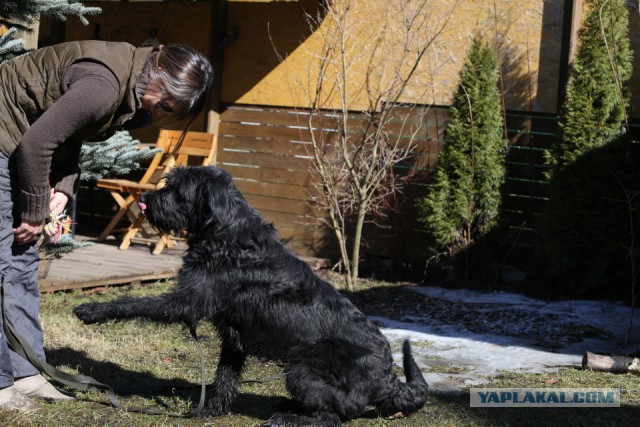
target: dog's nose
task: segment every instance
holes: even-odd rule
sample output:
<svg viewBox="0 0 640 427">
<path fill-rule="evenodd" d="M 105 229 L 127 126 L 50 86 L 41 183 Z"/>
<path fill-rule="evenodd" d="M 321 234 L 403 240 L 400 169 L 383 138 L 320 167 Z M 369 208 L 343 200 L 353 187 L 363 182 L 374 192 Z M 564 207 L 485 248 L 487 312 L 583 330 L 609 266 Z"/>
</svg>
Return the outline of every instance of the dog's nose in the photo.
<svg viewBox="0 0 640 427">
<path fill-rule="evenodd" d="M 144 213 L 147 207 L 146 200 L 146 193 L 142 193 L 137 203 L 142 213 Z"/>
</svg>

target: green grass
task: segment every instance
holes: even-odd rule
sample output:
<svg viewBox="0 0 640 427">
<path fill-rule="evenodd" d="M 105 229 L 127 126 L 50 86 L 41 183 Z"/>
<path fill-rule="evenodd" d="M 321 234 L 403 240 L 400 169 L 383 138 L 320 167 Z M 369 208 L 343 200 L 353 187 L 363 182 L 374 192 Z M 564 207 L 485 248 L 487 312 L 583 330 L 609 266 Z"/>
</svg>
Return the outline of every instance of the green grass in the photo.
<svg viewBox="0 0 640 427">
<path fill-rule="evenodd" d="M 111 288 L 103 294 L 86 295 L 83 291 L 42 295 L 41 319 L 45 335 L 45 346 L 49 362 L 63 371 L 88 375 L 114 388 L 122 403 L 127 406 L 151 408 L 172 413 L 184 413 L 199 401 L 200 363 L 189 332 L 179 325 L 161 325 L 136 321 L 114 322 L 98 325 L 84 325 L 71 313 L 74 306 L 92 300 L 103 301 L 125 295 L 132 296 L 156 295 L 166 291 L 171 283 L 159 283 L 133 287 Z M 614 426 L 638 425 L 640 421 L 640 377 L 573 370 L 563 370 L 553 374 L 526 375 L 506 373 L 494 379 L 487 387 L 567 388 L 576 387 L 616 387 L 621 389 L 622 408 L 524 408 L 470 408 L 468 390 L 455 397 L 431 395 L 428 404 L 420 411 L 406 418 L 392 420 L 380 417 L 371 409 L 361 418 L 345 423 L 346 427 L 383 426 Z M 160 415 L 147 415 L 113 409 L 102 392 L 77 393 L 78 401 L 67 403 L 43 404 L 44 408 L 40 413 L 29 416 L 0 411 L 0 426 L 132 426 L 258 426 L 289 401 L 282 379 L 266 382 L 247 382 L 242 384 L 241 393 L 231 414 L 213 419 L 186 419 Z M 203 323 L 198 329 L 206 359 L 206 381 L 212 383 L 219 349 L 216 333 L 211 326 Z M 243 379 L 262 379 L 282 371 L 276 363 L 249 359 Z M 451 373 L 447 368 L 435 366 L 424 371 Z"/>
</svg>

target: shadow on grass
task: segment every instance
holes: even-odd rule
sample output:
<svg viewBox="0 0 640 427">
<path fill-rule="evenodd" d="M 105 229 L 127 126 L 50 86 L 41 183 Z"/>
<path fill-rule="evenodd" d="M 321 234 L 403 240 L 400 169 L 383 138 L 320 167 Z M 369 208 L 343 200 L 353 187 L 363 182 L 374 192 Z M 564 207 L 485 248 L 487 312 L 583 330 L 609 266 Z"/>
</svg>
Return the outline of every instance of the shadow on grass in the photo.
<svg viewBox="0 0 640 427">
<path fill-rule="evenodd" d="M 99 382 L 109 386 L 118 396 L 129 397 L 135 396 L 155 401 L 157 405 L 168 408 L 168 404 L 161 398 L 173 398 L 177 397 L 194 402 L 194 406 L 199 402 L 201 390 L 201 384 L 188 381 L 181 378 L 160 378 L 148 372 L 134 371 L 123 368 L 115 363 L 95 360 L 88 357 L 85 352 L 72 349 L 68 347 L 46 350 L 48 363 L 57 366 L 63 365 L 76 367 L 81 374 L 90 376 Z M 266 420 L 275 412 L 292 410 L 296 407 L 291 400 L 282 396 L 267 396 L 250 393 L 240 393 L 231 408 L 233 413 L 249 417 Z M 209 396 L 209 385 L 207 385 L 207 399 Z"/>
</svg>

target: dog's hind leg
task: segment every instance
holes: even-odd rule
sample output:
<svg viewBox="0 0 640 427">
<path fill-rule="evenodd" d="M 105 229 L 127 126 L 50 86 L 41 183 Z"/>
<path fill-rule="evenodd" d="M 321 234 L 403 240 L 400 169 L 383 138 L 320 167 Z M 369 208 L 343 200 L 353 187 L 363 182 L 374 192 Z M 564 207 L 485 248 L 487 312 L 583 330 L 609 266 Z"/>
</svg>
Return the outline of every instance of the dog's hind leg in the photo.
<svg viewBox="0 0 640 427">
<path fill-rule="evenodd" d="M 369 397 L 360 374 L 353 375 L 353 372 L 360 372 L 360 366 L 353 355 L 362 353 L 362 348 L 341 341 L 339 346 L 337 340 L 327 339 L 319 342 L 298 346 L 289 353 L 284 371 L 286 378 L 286 386 L 292 397 L 301 409 L 299 414 L 275 414 L 270 420 L 270 426 L 317 426 L 328 427 L 341 425 L 341 421 L 359 416 L 364 412 Z"/>
<path fill-rule="evenodd" d="M 275 413 L 267 422 L 263 424 L 263 427 L 300 427 L 304 426 L 323 427 L 338 427 L 342 425 L 341 421 L 337 414 L 330 412 L 317 411 L 308 416 L 289 413 Z"/>
<path fill-rule="evenodd" d="M 207 401 L 203 411 L 203 416 L 207 417 L 223 415 L 229 412 L 230 408 L 238 393 L 238 385 L 246 357 L 245 353 L 239 350 L 237 346 L 230 344 L 228 340 L 223 339 L 222 348 L 214 382 L 212 387 L 213 391 L 211 396 Z"/>
</svg>

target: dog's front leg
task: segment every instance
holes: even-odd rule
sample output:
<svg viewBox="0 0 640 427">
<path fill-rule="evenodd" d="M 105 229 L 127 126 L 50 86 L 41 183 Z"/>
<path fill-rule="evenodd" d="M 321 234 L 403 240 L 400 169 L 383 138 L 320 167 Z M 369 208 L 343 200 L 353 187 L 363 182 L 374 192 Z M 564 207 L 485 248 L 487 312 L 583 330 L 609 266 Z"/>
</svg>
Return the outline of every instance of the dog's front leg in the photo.
<svg viewBox="0 0 640 427">
<path fill-rule="evenodd" d="M 241 350 L 238 345 L 231 344 L 229 339 L 223 339 L 221 352 L 218 364 L 211 397 L 208 399 L 203 411 L 203 416 L 208 417 L 223 415 L 229 412 L 232 404 L 238 393 L 238 386 L 246 358 L 246 354 Z"/>
<path fill-rule="evenodd" d="M 181 300 L 177 293 L 171 292 L 158 297 L 138 298 L 123 298 L 109 302 L 101 303 L 87 303 L 79 305 L 74 309 L 74 313 L 85 323 L 97 323 L 112 319 L 118 319 L 123 320 L 127 319 L 142 318 L 157 322 L 168 323 L 184 322 L 189 325 L 195 325 L 201 317 L 196 308 Z"/>
</svg>

